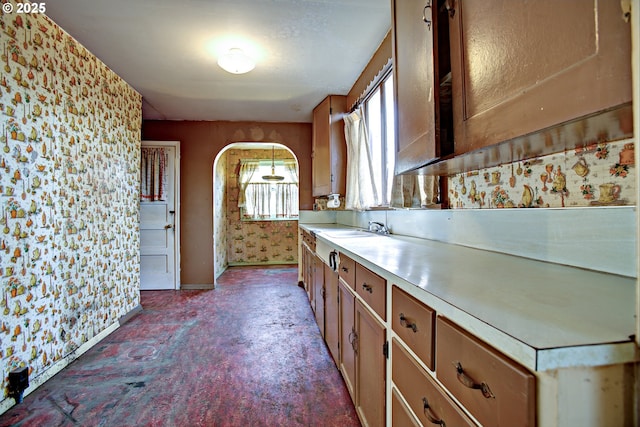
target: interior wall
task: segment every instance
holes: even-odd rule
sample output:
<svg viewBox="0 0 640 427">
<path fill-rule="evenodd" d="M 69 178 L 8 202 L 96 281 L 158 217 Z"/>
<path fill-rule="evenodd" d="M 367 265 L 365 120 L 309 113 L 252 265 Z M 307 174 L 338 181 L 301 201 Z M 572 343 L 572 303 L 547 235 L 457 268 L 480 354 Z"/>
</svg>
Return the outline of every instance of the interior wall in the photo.
<svg viewBox="0 0 640 427">
<path fill-rule="evenodd" d="M 213 167 L 216 156 L 228 145 L 235 142 L 276 142 L 288 147 L 295 155 L 299 162 L 300 180 L 300 209 L 312 209 L 313 201 L 311 190 L 311 123 L 280 123 L 196 121 L 143 121 L 142 130 L 142 139 L 161 140 L 181 140 L 181 198 L 180 202 L 181 216 L 181 284 L 210 286 L 214 284 L 213 212 Z"/>
<path fill-rule="evenodd" d="M 18 367 L 28 367 L 32 386 L 43 381 L 72 360 L 98 336 L 118 324 L 118 320 L 139 305 L 139 211 L 141 96 L 81 45 L 43 14 L 19 15 L 1 14 L 4 72 L 0 78 L 0 113 L 2 117 L 0 193 L 1 216 L 0 257 L 1 294 L 0 305 L 0 367 L 2 371 L 3 406 L 14 399 L 5 399 L 8 373 Z"/>
<path fill-rule="evenodd" d="M 213 187 L 214 185 L 214 215 L 213 219 L 214 239 L 214 274 L 216 279 L 224 271 L 228 264 L 227 239 L 228 220 L 227 219 L 227 184 L 226 180 L 227 172 L 227 157 L 225 151 L 218 159 L 215 163 L 214 168 Z"/>
<path fill-rule="evenodd" d="M 227 198 L 226 202 L 227 210 L 226 217 L 228 222 L 226 239 L 227 245 L 227 257 L 229 265 L 257 265 L 280 264 L 294 264 L 298 262 L 297 249 L 297 220 L 281 221 L 242 221 L 240 210 L 238 206 L 239 189 L 238 180 L 240 159 L 271 159 L 273 152 L 269 149 L 239 149 L 231 148 L 224 152 L 227 166 L 226 189 Z M 288 150 L 278 149 L 274 151 L 274 159 L 294 159 Z M 220 246 L 221 242 L 215 241 L 216 249 Z M 216 270 L 216 276 L 220 275 Z"/>
</svg>

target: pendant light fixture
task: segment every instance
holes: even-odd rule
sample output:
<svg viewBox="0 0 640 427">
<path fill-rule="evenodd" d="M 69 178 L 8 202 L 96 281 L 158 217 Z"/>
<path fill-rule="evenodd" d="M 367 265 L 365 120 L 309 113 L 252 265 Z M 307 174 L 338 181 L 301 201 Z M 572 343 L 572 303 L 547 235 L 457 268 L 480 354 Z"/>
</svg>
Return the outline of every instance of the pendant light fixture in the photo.
<svg viewBox="0 0 640 427">
<path fill-rule="evenodd" d="M 266 175 L 262 176 L 262 179 L 266 181 L 280 181 L 284 180 L 284 176 L 276 175 L 275 172 L 275 146 L 272 146 L 272 160 L 271 171 L 271 175 Z"/>
</svg>

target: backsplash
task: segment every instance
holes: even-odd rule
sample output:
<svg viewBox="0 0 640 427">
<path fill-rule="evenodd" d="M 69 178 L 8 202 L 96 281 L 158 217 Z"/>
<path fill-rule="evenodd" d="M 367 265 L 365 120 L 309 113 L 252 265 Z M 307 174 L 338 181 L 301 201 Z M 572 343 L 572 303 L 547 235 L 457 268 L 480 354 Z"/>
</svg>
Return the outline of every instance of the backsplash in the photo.
<svg viewBox="0 0 640 427">
<path fill-rule="evenodd" d="M 454 209 L 527 208 L 549 207 L 554 208 L 612 206 L 635 206 L 637 198 L 637 190 L 635 184 L 634 143 L 632 139 L 622 141 L 595 143 L 572 150 L 531 160 L 451 176 L 448 183 L 450 207 Z"/>
<path fill-rule="evenodd" d="M 43 14 L 20 15 L 13 13 L 0 16 L 2 55 L 0 81 L 0 115 L 2 119 L 0 174 L 1 233 L 0 238 L 0 312 L 0 368 L 2 372 L 2 396 L 6 397 L 7 375 L 14 368 L 28 366 L 32 385 L 52 367 L 56 367 L 85 343 L 118 322 L 119 318 L 139 306 L 139 211 L 141 96 L 106 66 Z"/>
</svg>

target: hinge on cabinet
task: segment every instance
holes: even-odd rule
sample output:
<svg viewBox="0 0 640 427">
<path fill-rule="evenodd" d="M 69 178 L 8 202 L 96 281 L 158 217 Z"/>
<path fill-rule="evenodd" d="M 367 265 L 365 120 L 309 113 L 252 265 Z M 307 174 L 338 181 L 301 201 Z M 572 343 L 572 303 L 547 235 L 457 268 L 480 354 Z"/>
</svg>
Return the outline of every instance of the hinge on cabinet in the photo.
<svg viewBox="0 0 640 427">
<path fill-rule="evenodd" d="M 383 345 L 383 354 L 387 360 L 388 358 L 389 360 L 389 343 L 387 340 Z"/>
</svg>

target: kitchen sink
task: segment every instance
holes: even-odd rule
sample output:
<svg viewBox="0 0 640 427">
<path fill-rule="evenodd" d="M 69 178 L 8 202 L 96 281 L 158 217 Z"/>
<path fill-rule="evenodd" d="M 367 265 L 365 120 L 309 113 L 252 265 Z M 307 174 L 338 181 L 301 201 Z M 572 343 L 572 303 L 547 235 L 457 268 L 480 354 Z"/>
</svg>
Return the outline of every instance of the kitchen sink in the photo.
<svg viewBox="0 0 640 427">
<path fill-rule="evenodd" d="M 332 231 L 323 233 L 326 237 L 333 238 L 345 238 L 366 237 L 370 237 L 379 236 L 381 235 L 376 233 L 363 230 L 336 230 Z"/>
</svg>

